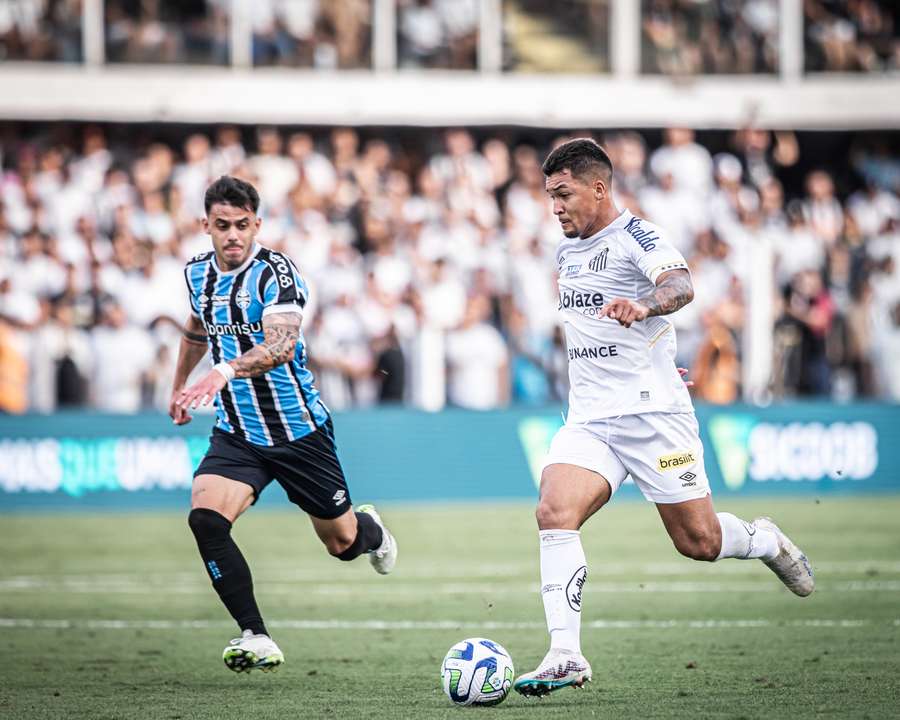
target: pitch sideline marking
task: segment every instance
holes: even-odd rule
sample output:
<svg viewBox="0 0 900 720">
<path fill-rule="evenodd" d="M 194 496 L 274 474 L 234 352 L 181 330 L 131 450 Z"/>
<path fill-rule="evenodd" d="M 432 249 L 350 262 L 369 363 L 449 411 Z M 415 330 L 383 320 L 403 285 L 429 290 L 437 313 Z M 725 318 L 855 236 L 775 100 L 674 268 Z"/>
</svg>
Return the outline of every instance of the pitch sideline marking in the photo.
<svg viewBox="0 0 900 720">
<path fill-rule="evenodd" d="M 762 593 L 778 591 L 782 586 L 767 581 L 768 576 L 756 582 L 684 581 L 641 582 L 637 580 L 627 583 L 600 580 L 589 583 L 585 590 L 589 595 L 609 594 L 726 593 Z M 0 594 L 39 591 L 45 594 L 53 593 L 157 595 L 164 584 L 150 581 L 142 582 L 137 578 L 110 582 L 105 582 L 42 578 L 20 576 L 0 580 Z M 304 593 L 332 597 L 357 597 L 364 594 L 401 597 L 421 594 L 421 584 L 401 581 L 388 585 L 354 582 L 351 586 L 345 583 L 321 582 L 303 588 Z M 429 589 L 429 593 L 436 595 L 474 595 L 530 593 L 539 592 L 539 583 L 512 583 L 456 582 L 439 584 Z M 819 583 L 820 592 L 838 593 L 875 592 L 900 593 L 900 580 L 841 580 Z M 165 593 L 177 595 L 207 594 L 210 587 L 198 577 L 165 587 Z M 259 591 L 271 595 L 295 595 L 299 589 L 297 583 L 259 580 L 256 584 Z"/>
<path fill-rule="evenodd" d="M 696 576 L 708 573 L 712 575 L 743 575 L 752 573 L 756 566 L 753 562 L 717 563 L 713 571 L 709 566 L 687 561 L 682 562 L 632 563 L 605 562 L 595 563 L 590 572 L 593 578 L 615 575 L 649 575 Z M 138 573 L 41 573 L 22 575 L 0 575 L 0 584 L 20 582 L 56 582 L 111 583 L 154 581 L 165 584 L 196 580 L 198 575 L 204 577 L 202 571 L 174 569 L 170 571 Z M 430 566 L 403 566 L 403 576 L 412 580 L 426 579 L 463 580 L 470 578 L 484 578 L 530 576 L 535 573 L 534 564 L 477 564 L 460 569 L 452 566 L 437 568 Z M 900 573 L 900 560 L 861 559 L 857 561 L 823 561 L 814 563 L 815 570 L 820 574 L 847 572 L 862 574 L 873 572 Z M 263 562 L 253 566 L 255 573 L 269 582 L 296 582 L 321 580 L 323 570 L 285 570 L 283 565 L 273 566 Z M 352 568 L 343 568 L 350 576 Z"/>
<path fill-rule="evenodd" d="M 853 629 L 883 623 L 866 619 L 815 619 L 776 621 L 761 619 L 701 620 L 672 620 L 596 620 L 584 624 L 583 628 L 607 630 L 650 629 L 676 629 L 680 628 L 699 629 L 772 628 L 784 627 Z M 396 621 L 374 620 L 351 621 L 333 620 L 273 620 L 266 623 L 269 627 L 283 629 L 310 630 L 456 630 L 464 628 L 478 630 L 523 629 L 543 629 L 545 624 L 537 622 L 503 622 L 499 621 L 477 622 L 453 621 Z M 213 629 L 232 627 L 231 621 L 189 620 L 145 620 L 0 618 L 0 628 L 18 629 L 23 628 L 35 629 L 152 630 Z M 900 626 L 900 619 L 894 619 L 891 624 L 896 627 Z"/>
</svg>

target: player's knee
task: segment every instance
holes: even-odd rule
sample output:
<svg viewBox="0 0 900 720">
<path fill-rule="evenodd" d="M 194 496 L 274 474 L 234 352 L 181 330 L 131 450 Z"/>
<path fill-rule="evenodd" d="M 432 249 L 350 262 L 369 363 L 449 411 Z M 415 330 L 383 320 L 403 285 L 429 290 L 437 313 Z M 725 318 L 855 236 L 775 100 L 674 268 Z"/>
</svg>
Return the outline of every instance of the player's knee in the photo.
<svg viewBox="0 0 900 720">
<path fill-rule="evenodd" d="M 199 508 L 191 510 L 188 516 L 188 523 L 191 530 L 197 540 L 205 540 L 228 535 L 231 528 L 231 523 L 221 514 L 213 510 L 205 508 Z"/>
<path fill-rule="evenodd" d="M 694 560 L 711 562 L 717 559 L 720 549 L 721 539 L 712 533 L 699 532 L 688 535 L 684 535 L 674 539 L 674 543 L 677 550 L 683 555 Z"/>
<path fill-rule="evenodd" d="M 553 529 L 566 528 L 570 526 L 572 522 L 571 512 L 562 507 L 543 499 L 538 502 L 535 512 L 536 521 L 540 529 Z"/>
</svg>

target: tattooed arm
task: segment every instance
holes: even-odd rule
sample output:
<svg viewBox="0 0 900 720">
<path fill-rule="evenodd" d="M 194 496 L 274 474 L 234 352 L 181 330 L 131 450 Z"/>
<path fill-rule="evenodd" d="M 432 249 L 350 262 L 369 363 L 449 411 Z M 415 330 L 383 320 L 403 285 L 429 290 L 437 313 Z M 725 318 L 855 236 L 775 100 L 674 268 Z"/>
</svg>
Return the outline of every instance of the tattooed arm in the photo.
<svg viewBox="0 0 900 720">
<path fill-rule="evenodd" d="M 618 321 L 622 326 L 629 327 L 634 322 L 642 321 L 648 317 L 666 315 L 674 312 L 691 302 L 694 296 L 693 288 L 689 272 L 683 268 L 662 273 L 657 279 L 656 288 L 650 295 L 634 300 L 619 298 L 614 299 L 605 305 L 601 311 L 600 316 L 605 316 Z"/>
<path fill-rule="evenodd" d="M 205 376 L 191 387 L 183 390 L 178 395 L 176 404 L 184 409 L 195 408 L 199 405 L 208 405 L 216 395 L 232 378 L 245 378 L 259 376 L 292 359 L 298 342 L 301 317 L 295 313 L 276 313 L 263 318 L 264 341 L 233 360 L 215 367 Z"/>
<path fill-rule="evenodd" d="M 683 268 L 662 273 L 657 280 L 657 288 L 650 295 L 636 300 L 648 308 L 647 317 L 671 314 L 689 303 L 693 300 L 694 294 L 691 278 L 689 272 Z"/>
<path fill-rule="evenodd" d="M 301 316 L 296 313 L 276 313 L 263 318 L 264 341 L 228 363 L 234 369 L 236 378 L 252 377 L 263 374 L 282 364 L 288 362 L 293 358 L 299 335 Z"/>
</svg>

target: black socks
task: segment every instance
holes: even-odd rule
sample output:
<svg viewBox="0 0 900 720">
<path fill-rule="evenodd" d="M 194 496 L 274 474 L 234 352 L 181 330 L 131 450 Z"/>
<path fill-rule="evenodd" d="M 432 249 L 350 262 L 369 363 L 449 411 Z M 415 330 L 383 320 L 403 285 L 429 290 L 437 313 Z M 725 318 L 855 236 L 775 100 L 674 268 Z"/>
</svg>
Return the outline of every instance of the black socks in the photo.
<svg viewBox="0 0 900 720">
<path fill-rule="evenodd" d="M 191 510 L 188 517 L 189 525 L 195 537 L 199 551 L 216 591 L 229 612 L 242 630 L 250 630 L 255 634 L 268 634 L 253 594 L 253 588 L 251 572 L 243 556 L 230 534 L 232 523 L 219 513 L 213 510 L 201 508 Z M 365 513 L 355 513 L 357 520 L 357 534 L 353 543 L 336 557 L 344 561 L 353 560 L 362 554 L 377 549 L 383 541 L 382 529 L 371 516 Z"/>
<path fill-rule="evenodd" d="M 350 546 L 336 557 L 343 561 L 349 561 L 355 559 L 361 554 L 375 550 L 380 546 L 383 540 L 383 531 L 370 514 L 355 512 L 358 525 L 356 538 Z"/>
<path fill-rule="evenodd" d="M 242 630 L 250 630 L 255 634 L 268 634 L 262 619 L 253 594 L 252 578 L 249 567 L 230 534 L 232 523 L 213 509 L 192 509 L 188 517 L 189 525 L 196 539 L 199 551 L 213 584 L 223 603 Z M 380 536 L 380 528 L 369 518 L 378 531 Z"/>
</svg>

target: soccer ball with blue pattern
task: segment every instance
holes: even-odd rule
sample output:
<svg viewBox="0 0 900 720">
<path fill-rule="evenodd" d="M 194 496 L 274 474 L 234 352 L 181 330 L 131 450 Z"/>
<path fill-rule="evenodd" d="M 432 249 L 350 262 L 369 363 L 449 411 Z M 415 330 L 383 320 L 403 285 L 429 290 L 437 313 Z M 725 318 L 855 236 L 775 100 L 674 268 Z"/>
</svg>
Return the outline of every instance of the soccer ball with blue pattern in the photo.
<svg viewBox="0 0 900 720">
<path fill-rule="evenodd" d="M 498 643 L 482 638 L 470 638 L 457 643 L 451 648 L 445 657 L 441 669 L 441 677 L 443 689 L 452 702 L 458 705 L 479 705 L 486 706 L 499 704 L 506 698 L 512 685 L 514 674 L 513 662 L 508 652 Z"/>
</svg>

